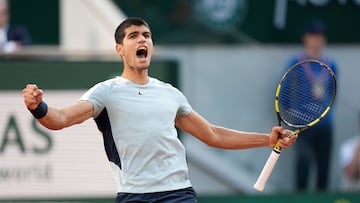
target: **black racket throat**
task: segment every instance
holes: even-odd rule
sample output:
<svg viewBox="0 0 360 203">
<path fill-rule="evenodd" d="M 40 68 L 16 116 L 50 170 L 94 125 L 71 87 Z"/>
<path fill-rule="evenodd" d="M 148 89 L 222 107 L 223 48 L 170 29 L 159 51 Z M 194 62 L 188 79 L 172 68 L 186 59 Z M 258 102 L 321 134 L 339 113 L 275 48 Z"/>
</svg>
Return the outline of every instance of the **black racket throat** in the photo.
<svg viewBox="0 0 360 203">
<path fill-rule="evenodd" d="M 282 126 L 285 129 L 293 131 L 298 130 L 302 132 L 303 131 L 309 128 L 309 126 L 305 125 L 293 125 L 290 123 L 282 119 L 279 113 L 277 113 L 278 121 L 278 126 Z M 283 138 L 284 137 L 280 134 L 279 133 L 279 138 Z"/>
</svg>

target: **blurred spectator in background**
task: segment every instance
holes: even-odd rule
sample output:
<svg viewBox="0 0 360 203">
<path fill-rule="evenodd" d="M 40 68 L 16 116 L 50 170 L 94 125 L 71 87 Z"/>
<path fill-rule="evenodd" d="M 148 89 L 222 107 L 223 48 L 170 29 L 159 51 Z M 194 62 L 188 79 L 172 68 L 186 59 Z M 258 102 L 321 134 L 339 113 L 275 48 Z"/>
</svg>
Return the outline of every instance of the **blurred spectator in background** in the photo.
<svg viewBox="0 0 360 203">
<path fill-rule="evenodd" d="M 360 175 L 359 171 L 360 165 L 360 113 L 359 111 L 358 118 L 358 130 L 359 130 L 358 134 L 350 138 L 343 143 L 340 147 L 340 152 L 339 156 L 340 160 L 340 166 L 343 173 L 342 184 L 342 189 L 351 191 L 356 190 L 360 191 Z"/>
<path fill-rule="evenodd" d="M 295 157 L 296 165 L 295 182 L 297 191 L 306 191 L 309 187 L 310 169 L 315 168 L 311 166 L 316 166 L 316 191 L 323 191 L 327 189 L 331 150 L 333 129 L 332 130 L 333 122 L 333 109 L 319 124 L 301 133 L 296 144 L 296 153 Z M 302 36 L 302 42 L 305 49 L 291 59 L 287 67 L 288 68 L 298 62 L 307 59 L 317 59 L 329 65 L 335 73 L 337 72 L 335 62 L 330 58 L 324 56 L 323 51 L 327 41 L 325 25 L 321 21 L 315 20 L 311 20 L 305 24 L 304 30 Z"/>
<path fill-rule="evenodd" d="M 8 1 L 6 0 L 0 0 L 0 52 L 9 53 L 13 52 L 25 45 L 29 45 L 31 42 L 31 38 L 27 31 L 24 27 L 20 26 L 15 26 L 9 25 L 9 16 L 10 18 L 9 12 Z"/>
</svg>

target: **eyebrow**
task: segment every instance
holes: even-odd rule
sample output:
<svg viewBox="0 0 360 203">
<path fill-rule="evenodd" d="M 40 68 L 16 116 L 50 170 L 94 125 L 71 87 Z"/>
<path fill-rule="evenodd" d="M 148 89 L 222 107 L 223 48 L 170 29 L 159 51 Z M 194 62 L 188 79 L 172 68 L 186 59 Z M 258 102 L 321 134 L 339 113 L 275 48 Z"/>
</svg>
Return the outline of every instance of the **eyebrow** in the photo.
<svg viewBox="0 0 360 203">
<path fill-rule="evenodd" d="M 134 31 L 130 33 L 126 36 L 135 35 L 133 34 L 138 34 L 141 32 L 139 31 Z M 142 34 L 151 34 L 151 32 L 149 31 L 146 31 L 142 32 Z"/>
</svg>

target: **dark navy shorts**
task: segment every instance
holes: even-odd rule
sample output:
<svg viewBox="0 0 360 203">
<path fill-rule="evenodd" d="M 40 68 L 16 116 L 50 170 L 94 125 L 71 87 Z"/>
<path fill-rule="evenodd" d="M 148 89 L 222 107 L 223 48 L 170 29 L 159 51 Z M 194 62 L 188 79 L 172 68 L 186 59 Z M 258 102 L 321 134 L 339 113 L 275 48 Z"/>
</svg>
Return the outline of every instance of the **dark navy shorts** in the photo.
<svg viewBox="0 0 360 203">
<path fill-rule="evenodd" d="M 150 193 L 137 194 L 131 193 L 119 193 L 117 194 L 116 203 L 197 203 L 197 195 L 195 191 L 194 191 L 192 187 L 171 191 L 160 192 Z"/>
</svg>

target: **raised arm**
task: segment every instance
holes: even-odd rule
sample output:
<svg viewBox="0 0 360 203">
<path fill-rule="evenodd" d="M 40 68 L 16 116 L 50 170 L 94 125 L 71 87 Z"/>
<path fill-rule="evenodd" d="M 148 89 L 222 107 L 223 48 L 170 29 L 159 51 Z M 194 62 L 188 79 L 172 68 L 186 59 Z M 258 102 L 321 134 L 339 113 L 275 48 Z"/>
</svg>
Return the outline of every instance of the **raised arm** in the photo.
<svg viewBox="0 0 360 203">
<path fill-rule="evenodd" d="M 273 127 L 272 132 L 268 134 L 247 132 L 234 130 L 214 125 L 210 123 L 193 110 L 191 113 L 185 116 L 180 116 L 176 119 L 175 123 L 177 127 L 188 133 L 193 135 L 203 142 L 210 146 L 218 148 L 227 149 L 243 149 L 259 147 L 273 147 L 278 139 L 278 134 L 282 134 L 284 138 L 280 139 L 280 146 L 285 149 L 292 145 L 296 138 L 294 135 L 291 139 L 285 137 L 290 134 L 290 131 L 285 130 L 279 126 Z"/>
<path fill-rule="evenodd" d="M 72 105 L 62 108 L 55 108 L 47 105 L 42 101 L 43 91 L 34 84 L 28 84 L 23 90 L 23 94 L 24 102 L 26 106 L 29 110 L 36 111 L 35 114 L 40 112 L 40 118 L 38 120 L 41 124 L 47 128 L 54 130 L 58 130 L 76 124 L 80 123 L 86 120 L 91 117 L 92 117 L 93 113 L 93 106 L 90 102 L 86 101 L 79 101 Z"/>
</svg>

